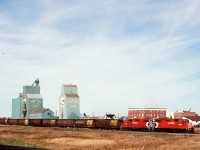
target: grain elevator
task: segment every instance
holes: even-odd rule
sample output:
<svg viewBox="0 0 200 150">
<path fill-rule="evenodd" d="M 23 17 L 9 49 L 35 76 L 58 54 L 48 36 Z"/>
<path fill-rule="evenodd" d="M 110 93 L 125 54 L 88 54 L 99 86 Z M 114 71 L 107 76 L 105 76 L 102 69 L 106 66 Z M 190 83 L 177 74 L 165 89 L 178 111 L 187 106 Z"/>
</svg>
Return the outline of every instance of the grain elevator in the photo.
<svg viewBox="0 0 200 150">
<path fill-rule="evenodd" d="M 36 118 L 40 119 L 49 118 L 54 118 L 54 113 L 49 109 L 43 108 L 43 99 L 40 93 L 39 79 L 36 79 L 32 85 L 27 85 L 23 86 L 23 92 L 21 93 L 19 93 L 19 97 L 15 99 L 12 99 L 12 118 L 15 119 L 31 119 Z"/>
<path fill-rule="evenodd" d="M 80 117 L 80 105 L 79 96 L 77 90 L 77 86 L 75 85 L 67 84 L 63 84 L 61 88 L 61 94 L 59 100 L 59 118 L 62 119 L 76 119 Z"/>
</svg>

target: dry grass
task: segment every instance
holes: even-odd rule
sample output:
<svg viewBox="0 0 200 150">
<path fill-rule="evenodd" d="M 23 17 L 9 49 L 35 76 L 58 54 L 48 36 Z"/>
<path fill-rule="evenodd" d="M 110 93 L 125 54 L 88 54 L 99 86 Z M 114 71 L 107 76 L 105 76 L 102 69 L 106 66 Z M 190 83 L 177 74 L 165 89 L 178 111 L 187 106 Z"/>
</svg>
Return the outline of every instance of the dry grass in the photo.
<svg viewBox="0 0 200 150">
<path fill-rule="evenodd" d="M 200 128 L 195 128 L 195 133 L 200 134 Z"/>
<path fill-rule="evenodd" d="M 185 149 L 199 149 L 200 145 L 200 134 L 189 135 L 181 134 L 154 133 L 130 132 L 126 131 L 104 130 L 81 129 L 67 128 L 47 128 L 37 127 L 15 126 L 0 126 L 0 144 L 13 145 L 18 146 L 22 146 L 37 147 L 49 149 L 69 149 L 73 150 L 78 149 L 85 149 L 89 150 L 98 149 L 96 150 L 105 149 L 109 149 L 113 150 L 120 149 L 132 150 L 133 149 L 157 149 L 161 150 L 170 149 L 176 149 L 180 150 Z M 200 130 L 196 128 L 195 132 L 199 132 Z"/>
</svg>

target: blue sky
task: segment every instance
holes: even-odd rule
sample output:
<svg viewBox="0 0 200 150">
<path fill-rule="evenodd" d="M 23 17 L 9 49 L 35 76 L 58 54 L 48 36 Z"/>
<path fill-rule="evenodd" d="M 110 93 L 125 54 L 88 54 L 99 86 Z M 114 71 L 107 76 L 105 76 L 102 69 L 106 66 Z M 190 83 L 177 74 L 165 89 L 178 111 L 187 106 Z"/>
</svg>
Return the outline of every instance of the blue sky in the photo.
<svg viewBox="0 0 200 150">
<path fill-rule="evenodd" d="M 81 0 L 74 1 L 66 0 L 28 0 L 0 0 L 0 101 L 0 116 L 11 116 L 12 98 L 16 98 L 22 90 L 23 85 L 31 84 L 36 78 L 40 78 L 41 93 L 44 100 L 44 107 L 52 109 L 53 111 L 58 110 L 59 97 L 61 92 L 61 85 L 71 83 L 77 85 L 81 104 L 81 113 L 103 115 L 107 112 L 122 115 L 126 115 L 129 107 L 166 107 L 168 112 L 179 110 L 189 110 L 190 108 L 200 114 L 199 108 L 200 92 L 200 45 L 200 1 L 196 0 L 173 0 L 166 1 L 128 0 L 124 1 L 114 0 L 89 0 L 85 1 Z"/>
</svg>

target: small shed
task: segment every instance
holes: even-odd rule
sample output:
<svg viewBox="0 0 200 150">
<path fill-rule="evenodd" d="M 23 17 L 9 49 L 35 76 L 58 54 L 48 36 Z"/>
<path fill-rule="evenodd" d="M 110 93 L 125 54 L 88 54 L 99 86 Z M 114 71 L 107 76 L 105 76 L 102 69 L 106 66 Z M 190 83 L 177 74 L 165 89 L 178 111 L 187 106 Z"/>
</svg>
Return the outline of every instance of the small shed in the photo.
<svg viewBox="0 0 200 150">
<path fill-rule="evenodd" d="M 29 118 L 32 119 L 50 119 L 54 118 L 54 112 L 52 111 L 48 108 L 47 109 L 45 108 L 38 108 L 40 109 L 36 109 L 30 112 Z"/>
</svg>

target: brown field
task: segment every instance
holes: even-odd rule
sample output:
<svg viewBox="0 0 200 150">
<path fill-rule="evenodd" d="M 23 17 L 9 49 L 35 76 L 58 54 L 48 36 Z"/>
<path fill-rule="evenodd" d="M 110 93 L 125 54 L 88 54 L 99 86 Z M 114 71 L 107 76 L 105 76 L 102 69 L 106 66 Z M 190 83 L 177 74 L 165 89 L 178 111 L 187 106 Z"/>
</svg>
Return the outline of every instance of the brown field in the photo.
<svg viewBox="0 0 200 150">
<path fill-rule="evenodd" d="M 162 133 L 134 132 L 126 131 L 104 130 L 83 129 L 67 128 L 50 128 L 18 126 L 8 126 L 0 125 L 0 145 L 11 145 L 23 147 L 39 148 L 46 149 L 63 149 L 76 150 L 83 149 L 92 150 L 94 149 L 99 150 L 104 149 L 102 150 L 112 149 L 110 150 L 122 149 L 126 150 L 139 149 L 154 149 L 163 150 L 174 149 L 178 150 L 199 149 L 200 147 L 200 134 L 173 134 Z M 195 132 L 200 133 L 200 129 L 196 129 Z"/>
</svg>

